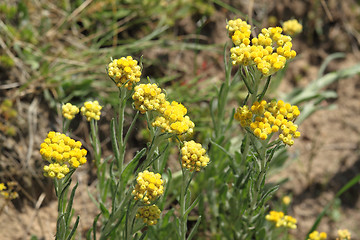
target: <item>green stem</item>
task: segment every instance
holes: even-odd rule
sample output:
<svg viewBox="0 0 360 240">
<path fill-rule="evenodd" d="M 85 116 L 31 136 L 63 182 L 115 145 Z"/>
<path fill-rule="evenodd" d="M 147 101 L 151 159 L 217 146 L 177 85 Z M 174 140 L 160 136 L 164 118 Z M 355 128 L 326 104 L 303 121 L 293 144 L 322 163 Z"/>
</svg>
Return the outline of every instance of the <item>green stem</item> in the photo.
<svg viewBox="0 0 360 240">
<path fill-rule="evenodd" d="M 119 94 L 120 102 L 118 112 L 118 121 L 117 138 L 119 145 L 120 155 L 118 163 L 118 166 L 119 172 L 122 172 L 124 162 L 125 154 L 126 143 L 124 141 L 123 130 L 124 132 L 124 115 L 126 104 L 126 89 L 124 88 L 120 88 L 120 96 Z"/>
<path fill-rule="evenodd" d="M 265 170 L 266 164 L 266 156 L 265 158 L 266 151 L 266 147 L 264 146 L 262 146 L 260 150 L 260 155 L 261 165 L 260 172 L 256 181 L 256 187 L 253 200 L 251 204 L 251 207 L 252 211 L 253 211 L 258 199 L 257 199 L 259 194 L 261 190 L 262 179 L 263 179 L 266 173 L 266 168 Z"/>
<path fill-rule="evenodd" d="M 98 128 L 97 121 L 93 119 L 92 118 L 90 122 L 91 134 L 92 142 L 92 146 L 94 150 L 94 155 L 96 167 L 99 168 L 101 157 L 101 146 L 100 141 L 98 135 Z"/>
<path fill-rule="evenodd" d="M 180 234 L 181 240 L 185 240 L 186 239 L 187 225 L 187 216 L 185 215 L 186 207 L 186 194 L 187 178 L 187 174 L 183 168 L 182 169 L 182 181 L 180 199 Z"/>
<path fill-rule="evenodd" d="M 130 213 L 126 215 L 125 238 L 127 240 L 129 240 L 133 239 L 133 231 L 134 221 L 137 211 L 139 203 L 137 200 L 131 208 L 131 201 L 128 206 L 128 209 L 127 213 Z"/>
<path fill-rule="evenodd" d="M 63 120 L 63 124 L 62 129 L 64 134 L 67 134 L 69 129 L 70 121 L 69 119 L 65 118 Z"/>
<path fill-rule="evenodd" d="M 223 131 L 224 127 L 223 128 L 224 123 L 223 118 L 224 120 L 225 112 L 225 106 L 227 102 L 228 95 L 231 83 L 231 62 L 230 60 L 227 64 L 225 75 L 225 81 L 221 86 L 218 98 L 216 122 L 214 128 L 215 126 L 215 134 L 216 139 L 223 135 Z"/>
</svg>

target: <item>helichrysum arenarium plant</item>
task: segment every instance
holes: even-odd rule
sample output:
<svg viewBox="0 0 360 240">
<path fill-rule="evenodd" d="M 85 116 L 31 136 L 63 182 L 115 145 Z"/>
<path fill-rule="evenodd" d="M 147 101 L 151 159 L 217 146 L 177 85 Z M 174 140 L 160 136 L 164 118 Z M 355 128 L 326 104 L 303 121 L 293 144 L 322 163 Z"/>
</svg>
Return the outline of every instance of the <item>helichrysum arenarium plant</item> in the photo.
<svg viewBox="0 0 360 240">
<path fill-rule="evenodd" d="M 185 104 L 170 99 L 159 86 L 148 78 L 146 82 L 140 83 L 142 74 L 141 63 L 130 56 L 112 60 L 107 67 L 107 74 L 118 89 L 119 95 L 116 116 L 110 121 L 110 133 L 113 155 L 105 157 L 101 150 L 98 128 L 102 107 L 98 101 L 86 101 L 80 109 L 69 103 L 63 105 L 63 133 L 51 131 L 41 145 L 40 153 L 48 165 L 44 165 L 44 175 L 53 178 L 59 206 L 56 239 L 70 239 L 74 236 L 79 220 L 79 216 L 71 228 L 72 206 L 77 184 L 72 189 L 69 197 L 67 193 L 70 188 L 71 178 L 76 169 L 87 162 L 87 152 L 80 141 L 76 141 L 69 136 L 69 122 L 80 112 L 90 124 L 91 133 L 90 137 L 97 177 L 97 195 L 91 196 L 100 212 L 87 233 L 86 239 L 161 239 L 165 236 L 169 239 L 193 239 L 202 221 L 201 229 L 215 239 L 287 239 L 290 233 L 297 228 L 297 220 L 283 211 L 269 210 L 268 202 L 280 186 L 265 183 L 271 162 L 279 149 L 292 146 L 301 135 L 295 120 L 301 115 L 299 107 L 279 99 L 268 99 L 266 94 L 272 75 L 284 68 L 288 61 L 295 57 L 296 53 L 292 48 L 292 38 L 282 32 L 299 33 L 299 26 L 294 23 L 284 25 L 284 29 L 280 27 L 263 28 L 257 36 L 251 36 L 251 26 L 241 19 L 229 20 L 226 27 L 233 44 L 230 50 L 230 57 L 225 51 L 225 79 L 217 95 L 210 103 L 210 110 L 213 127 L 213 133 L 207 141 L 212 145 L 208 153 L 206 144 L 196 142 L 193 135 L 196 130 L 195 124 Z M 139 117 L 143 117 L 147 124 L 147 128 L 151 140 L 145 148 L 139 150 L 130 161 L 125 161 L 125 155 L 129 138 Z M 226 107 L 232 84 L 237 81 L 242 81 L 247 90 L 247 96 L 232 113 L 227 113 Z M 166 168 L 171 146 L 177 146 L 180 171 L 173 173 Z M 132 104 L 134 112 L 131 124 L 126 128 L 123 120 L 128 101 Z M 235 150 L 230 139 L 235 128 L 241 141 Z M 189 215 L 195 207 L 199 210 L 190 229 L 188 222 Z M 325 239 L 327 234 L 315 232 L 309 233 L 309 239 Z M 339 239 L 350 239 L 350 234 L 343 229 L 339 234 Z M 285 211 L 291 200 L 288 196 L 283 202 Z M 171 189 L 177 181 L 179 189 Z M 171 207 L 174 202 L 179 206 L 175 209 Z M 233 67 L 238 72 L 231 76 Z M 233 120 L 238 124 L 234 128 Z"/>
<path fill-rule="evenodd" d="M 59 212 L 56 239 L 69 239 L 73 237 L 79 220 L 71 228 L 72 205 L 77 184 L 73 188 L 70 196 L 66 195 L 71 182 L 71 176 L 77 168 L 87 162 L 87 151 L 82 148 L 82 142 L 74 140 L 65 134 L 69 132 L 69 122 L 80 112 L 90 124 L 91 133 L 90 138 L 94 154 L 94 161 L 97 172 L 98 182 L 97 187 L 98 195 L 92 197 L 101 213 L 94 219 L 94 223 L 87 236 L 88 239 L 96 239 L 98 234 L 100 239 L 130 239 L 143 238 L 148 234 L 145 227 L 155 226 L 161 219 L 161 214 L 166 201 L 167 188 L 171 182 L 172 174 L 165 170 L 170 143 L 179 147 L 179 163 L 181 170 L 180 176 L 182 184 L 177 198 L 180 206 L 178 213 L 171 212 L 176 219 L 174 224 L 167 223 L 175 232 L 178 239 L 188 239 L 195 235 L 196 229 L 200 222 L 201 216 L 189 235 L 187 220 L 191 211 L 197 204 L 199 200 L 192 200 L 189 186 L 195 175 L 207 166 L 210 161 L 203 146 L 190 138 L 194 131 L 195 124 L 189 117 L 187 108 L 182 104 L 176 101 L 169 101 L 163 90 L 155 83 L 140 83 L 141 68 L 137 60 L 128 56 L 113 60 L 108 65 L 107 72 L 119 91 L 119 102 L 117 110 L 117 116 L 110 122 L 111 130 L 110 134 L 113 150 L 113 156 L 104 158 L 102 154 L 98 130 L 98 120 L 100 120 L 102 107 L 98 101 L 87 101 L 79 108 L 69 103 L 62 105 L 63 123 L 63 133 L 51 131 L 41 145 L 40 154 L 49 164 L 44 166 L 44 175 L 54 179 L 59 205 Z M 130 162 L 125 163 L 125 154 L 128 140 L 139 114 L 145 117 L 151 137 L 151 141 L 147 147 L 138 151 Z M 129 127 L 125 130 L 124 123 L 124 115 L 127 102 L 131 102 L 136 112 Z M 96 229 L 97 224 L 101 225 L 100 230 Z M 151 235 L 156 236 L 154 231 Z"/>
</svg>

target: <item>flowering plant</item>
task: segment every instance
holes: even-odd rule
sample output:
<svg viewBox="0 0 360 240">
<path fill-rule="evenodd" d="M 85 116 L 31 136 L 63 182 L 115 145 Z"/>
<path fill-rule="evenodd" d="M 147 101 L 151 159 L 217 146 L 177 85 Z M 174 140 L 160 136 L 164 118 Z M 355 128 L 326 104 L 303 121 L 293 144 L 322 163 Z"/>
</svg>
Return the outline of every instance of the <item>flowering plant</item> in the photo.
<svg viewBox="0 0 360 240">
<path fill-rule="evenodd" d="M 266 95 L 273 75 L 284 68 L 287 63 L 297 55 L 292 48 L 292 37 L 284 34 L 281 27 L 263 28 L 257 37 L 251 37 L 251 26 L 241 19 L 229 20 L 226 28 L 233 44 L 229 51 L 229 60 L 225 51 L 225 79 L 217 95 L 210 102 L 210 109 L 213 131 L 203 144 L 196 142 L 194 135 L 196 128 L 186 105 L 173 100 L 155 83 L 148 78 L 147 82 L 141 84 L 142 64 L 130 56 L 112 60 L 107 66 L 107 74 L 115 84 L 119 93 L 118 104 L 115 117 L 111 119 L 109 133 L 113 154 L 107 157 L 103 156 L 102 147 L 100 143 L 98 123 L 101 118 L 102 107 L 98 101 L 87 101 L 80 109 L 69 103 L 63 104 L 62 111 L 64 118 L 63 133 L 50 131 L 41 146 L 40 153 L 49 164 L 43 167 L 44 175 L 54 179 L 56 194 L 58 198 L 58 219 L 56 239 L 73 239 L 79 220 L 78 216 L 72 228 L 73 202 L 77 184 L 71 188 L 71 177 L 78 167 L 88 162 L 87 150 L 82 147 L 82 143 L 71 138 L 69 123 L 79 111 L 90 124 L 91 133 L 90 138 L 97 178 L 97 195 L 91 196 L 99 212 L 87 234 L 87 239 L 132 239 L 161 239 L 170 234 L 175 239 L 192 239 L 200 226 L 214 238 L 237 239 L 287 239 L 288 233 L 297 228 L 297 220 L 283 211 L 269 210 L 268 202 L 278 190 L 279 185 L 267 184 L 266 179 L 272 163 L 285 147 L 293 146 L 301 135 L 297 122 L 301 115 L 300 108 L 290 101 L 271 99 Z M 151 141 L 129 159 L 125 158 L 129 138 L 139 117 L 144 118 Z M 240 81 L 247 90 L 247 95 L 232 113 L 227 113 L 225 108 L 232 85 Z M 176 147 L 180 171 L 174 173 L 166 167 L 172 145 Z M 132 105 L 133 112 L 131 124 L 125 128 L 125 111 L 129 101 Z M 284 32 L 298 33 L 300 27 L 293 22 L 284 26 Z M 309 239 L 326 239 L 326 233 L 319 233 L 314 229 L 309 235 Z M 338 239 L 350 239 L 350 233 L 346 230 L 340 230 Z M 197 214 L 192 220 L 194 224 L 189 224 L 190 214 L 197 207 Z M 291 199 L 288 195 L 283 201 L 285 206 L 290 205 Z M 240 144 L 233 144 L 228 137 L 238 138 Z M 215 218 L 202 218 L 208 214 Z M 231 73 L 234 68 L 236 75 Z M 70 196 L 66 193 L 71 189 Z"/>
</svg>

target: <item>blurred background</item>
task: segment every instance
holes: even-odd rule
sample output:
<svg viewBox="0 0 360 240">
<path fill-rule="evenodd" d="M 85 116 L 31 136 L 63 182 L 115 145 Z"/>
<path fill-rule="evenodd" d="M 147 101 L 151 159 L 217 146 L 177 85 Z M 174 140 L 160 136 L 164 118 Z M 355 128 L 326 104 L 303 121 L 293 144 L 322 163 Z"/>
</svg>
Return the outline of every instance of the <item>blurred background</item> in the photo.
<svg viewBox="0 0 360 240">
<path fill-rule="evenodd" d="M 291 214 L 298 219 L 297 239 L 303 238 L 327 203 L 332 200 L 341 187 L 358 174 L 360 169 L 360 90 L 359 63 L 360 29 L 360 1 L 313 0 L 247 1 L 217 0 L 59 0 L 1 0 L 0 5 L 0 182 L 13 182 L 20 197 L 12 200 L 0 199 L 0 233 L 3 239 L 30 239 L 32 235 L 40 239 L 52 239 L 56 225 L 57 205 L 51 181 L 42 176 L 43 161 L 38 151 L 41 143 L 49 130 L 61 131 L 61 103 L 70 102 L 79 106 L 86 100 L 98 99 L 104 107 L 100 123 L 101 139 L 105 155 L 111 155 L 111 144 L 108 136 L 110 119 L 114 116 L 113 108 L 116 104 L 118 92 L 112 81 L 107 77 L 106 68 L 111 59 L 130 55 L 137 59 L 142 58 L 143 78 L 149 77 L 165 89 L 170 99 L 183 103 L 189 110 L 189 115 L 196 125 L 196 138 L 202 140 L 208 138 L 211 131 L 209 115 L 209 100 L 216 95 L 216 90 L 225 79 L 223 58 L 224 46 L 231 44 L 225 28 L 227 20 L 238 18 L 247 19 L 257 33 L 264 27 L 279 26 L 286 20 L 297 19 L 303 26 L 303 32 L 293 38 L 293 48 L 299 54 L 284 70 L 278 73 L 271 82 L 269 98 L 291 98 L 291 94 L 305 89 L 323 76 L 327 76 L 312 93 L 311 100 L 300 128 L 302 136 L 288 152 L 288 160 L 270 176 L 269 181 L 286 180 L 277 194 L 278 199 L 285 195 L 292 196 Z M 360 234 L 358 227 L 360 220 L 360 184 L 357 183 L 340 197 L 336 199 L 319 226 L 320 231 L 326 231 L 330 237 L 335 236 L 337 228 L 349 228 L 355 240 Z M 81 216 L 79 231 L 86 233 L 98 211 L 87 194 L 93 190 L 94 174 L 93 165 L 89 159 L 89 164 L 74 175 L 80 184 L 76 195 L 75 208 Z M 74 138 L 82 140 L 91 160 L 91 145 L 88 141 L 89 129 L 87 124 L 79 115 L 71 124 Z M 145 123 L 140 119 L 128 151 L 129 157 L 149 140 L 147 134 L 143 129 Z M 246 92 L 240 85 L 236 85 L 230 97 L 229 113 L 245 98 Z M 128 125 L 133 112 L 129 106 Z M 204 233 L 202 239 L 212 239 Z"/>
</svg>

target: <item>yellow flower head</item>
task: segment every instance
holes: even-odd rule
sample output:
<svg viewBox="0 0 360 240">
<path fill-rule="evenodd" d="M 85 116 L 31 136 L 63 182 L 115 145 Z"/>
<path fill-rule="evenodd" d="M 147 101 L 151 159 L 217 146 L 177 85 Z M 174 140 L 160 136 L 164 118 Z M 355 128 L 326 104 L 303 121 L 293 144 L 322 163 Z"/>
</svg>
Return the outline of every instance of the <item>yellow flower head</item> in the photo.
<svg viewBox="0 0 360 240">
<path fill-rule="evenodd" d="M 6 190 L 7 189 L 4 183 L 0 183 L 0 191 Z"/>
<path fill-rule="evenodd" d="M 277 223 L 278 221 L 284 217 L 284 213 L 282 212 L 272 211 L 271 210 L 269 214 L 265 216 L 265 219 L 271 222 Z"/>
<path fill-rule="evenodd" d="M 293 106 L 288 103 L 284 103 L 281 99 L 277 102 L 273 101 L 269 103 L 263 99 L 261 102 L 254 102 L 250 109 L 247 106 L 239 107 L 236 112 L 234 116 L 235 119 L 240 122 L 241 126 L 250 128 L 254 135 L 262 140 L 267 139 L 268 135 L 276 132 L 280 132 L 279 138 L 286 144 L 290 146 L 294 144 L 294 138 L 300 137 L 300 133 L 298 130 L 297 132 L 298 126 L 292 122 L 301 114 L 297 106 Z"/>
<path fill-rule="evenodd" d="M 165 103 L 166 102 L 164 93 L 162 93 L 161 88 L 160 88 L 155 84 L 142 84 L 135 86 L 134 91 L 135 89 L 135 91 L 132 97 L 134 101 L 135 108 L 141 112 L 143 115 L 146 111 L 150 110 L 159 111 Z"/>
<path fill-rule="evenodd" d="M 350 232 L 346 229 L 341 229 L 337 231 L 338 235 L 339 236 L 335 239 L 338 240 L 351 240 L 351 236 Z"/>
<path fill-rule="evenodd" d="M 283 204 L 287 205 L 286 206 L 290 204 L 291 200 L 290 196 L 284 196 L 282 199 Z"/>
<path fill-rule="evenodd" d="M 44 167 L 44 175 L 52 178 L 56 177 L 60 179 L 64 177 L 69 171 L 69 167 L 76 168 L 86 163 L 87 159 L 86 158 L 87 152 L 85 149 L 81 149 L 82 145 L 80 141 L 76 141 L 72 139 L 64 134 L 57 132 L 50 131 L 47 137 L 41 145 L 40 153 L 44 160 L 48 161 L 50 164 Z"/>
<path fill-rule="evenodd" d="M 227 25 L 227 28 L 232 36 L 232 39 L 235 46 L 230 50 L 232 62 L 233 65 L 245 65 L 243 66 L 254 65 L 263 75 L 267 76 L 272 74 L 283 68 L 284 68 L 286 61 L 295 57 L 297 53 L 292 48 L 291 37 L 282 34 L 283 29 L 280 27 L 276 27 L 264 28 L 258 36 L 249 40 L 250 36 L 250 26 L 243 20 L 237 19 Z M 234 23 L 239 20 L 241 27 Z"/>
<path fill-rule="evenodd" d="M 297 227 L 296 225 L 297 221 L 294 217 L 286 215 L 285 216 L 283 212 L 271 211 L 270 212 L 267 216 L 266 214 L 265 218 L 266 220 L 274 223 L 276 227 L 284 227 L 292 229 L 296 229 Z"/>
<path fill-rule="evenodd" d="M 137 178 L 136 179 L 137 182 L 133 191 L 132 192 L 133 195 L 135 200 L 142 200 L 145 204 L 149 204 L 155 200 L 160 196 L 163 194 L 164 190 L 163 184 L 164 184 L 163 180 L 161 179 L 161 175 L 158 173 L 150 172 L 147 170 L 144 171 L 139 173 Z"/>
<path fill-rule="evenodd" d="M 196 143 L 196 142 L 192 140 L 190 141 L 186 141 L 185 140 L 184 145 L 181 149 L 182 159 L 182 163 L 183 167 L 187 168 L 190 172 L 196 171 L 200 171 L 202 167 L 203 168 L 206 167 L 209 162 L 209 158 L 206 154 L 206 150 L 204 149 L 200 143 Z"/>
<path fill-rule="evenodd" d="M 319 232 L 315 230 L 314 232 L 313 230 L 313 232 L 309 234 L 309 238 L 306 240 L 326 240 L 327 238 L 327 234 L 324 232 L 319 233 Z"/>
<path fill-rule="evenodd" d="M 141 218 L 145 224 L 149 225 L 149 226 L 157 224 L 158 220 L 159 219 L 160 219 L 161 210 L 155 205 L 150 205 L 152 206 L 145 206 L 138 209 L 136 216 L 136 218 Z"/>
<path fill-rule="evenodd" d="M 134 84 L 135 84 L 140 81 L 141 72 L 141 68 L 138 64 L 137 60 L 135 60 L 130 56 L 125 57 L 127 58 L 123 57 L 119 59 L 114 59 L 108 66 L 108 74 L 114 81 L 118 87 L 122 87 L 123 86 L 130 90 Z"/>
<path fill-rule="evenodd" d="M 79 109 L 78 107 L 73 105 L 70 103 L 66 103 L 66 104 L 62 106 L 62 113 L 64 117 L 70 120 L 72 120 L 75 116 L 75 115 L 79 113 Z"/>
<path fill-rule="evenodd" d="M 283 24 L 283 29 L 285 34 L 292 36 L 294 36 L 302 32 L 303 27 L 296 19 L 292 19 L 292 20 L 285 21 Z"/>
<path fill-rule="evenodd" d="M 167 100 L 164 105 L 162 106 L 164 106 L 160 112 L 162 111 L 162 115 L 156 118 L 152 125 L 158 127 L 162 128 L 165 131 L 176 134 L 177 135 L 185 134 L 189 134 L 193 133 L 193 129 L 195 125 L 190 119 L 187 115 L 186 117 L 187 109 L 181 104 L 174 101 L 170 104 Z"/>
<path fill-rule="evenodd" d="M 87 119 L 87 121 L 91 121 L 91 119 L 98 120 L 100 119 L 101 112 L 102 106 L 100 106 L 98 101 L 88 101 L 83 104 L 85 105 L 81 107 L 81 111 L 82 115 L 84 115 Z"/>
</svg>

